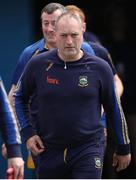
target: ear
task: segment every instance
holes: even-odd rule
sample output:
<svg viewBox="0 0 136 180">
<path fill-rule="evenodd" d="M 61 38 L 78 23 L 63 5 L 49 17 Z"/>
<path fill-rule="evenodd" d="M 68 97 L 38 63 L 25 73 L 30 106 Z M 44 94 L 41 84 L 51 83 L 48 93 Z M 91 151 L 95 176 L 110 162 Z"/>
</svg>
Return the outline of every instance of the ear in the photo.
<svg viewBox="0 0 136 180">
<path fill-rule="evenodd" d="M 86 30 L 86 23 L 84 21 L 83 26 L 83 34 Z"/>
</svg>

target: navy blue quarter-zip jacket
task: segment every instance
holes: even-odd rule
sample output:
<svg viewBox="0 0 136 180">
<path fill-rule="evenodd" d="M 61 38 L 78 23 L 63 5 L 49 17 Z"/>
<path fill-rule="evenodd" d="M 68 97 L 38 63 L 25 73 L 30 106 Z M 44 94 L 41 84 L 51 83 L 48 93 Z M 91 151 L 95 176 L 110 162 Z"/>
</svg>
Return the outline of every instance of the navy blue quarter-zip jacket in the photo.
<svg viewBox="0 0 136 180">
<path fill-rule="evenodd" d="M 60 147 L 72 147 L 101 137 L 103 132 L 103 128 L 100 121 L 101 117 L 101 106 L 102 104 L 114 131 L 116 139 L 118 145 L 117 154 L 127 154 L 129 151 L 129 141 L 126 123 L 125 119 L 119 100 L 116 95 L 114 85 L 113 74 L 108 64 L 103 60 L 95 56 L 84 53 L 83 57 L 77 61 L 64 63 L 64 61 L 59 58 L 57 54 L 57 50 L 52 50 L 52 51 L 44 53 L 33 58 L 28 65 L 21 80 L 19 81 L 17 91 L 15 97 L 15 101 L 16 113 L 20 123 L 22 133 L 26 140 L 37 133 L 41 137 L 45 146 Z M 35 92 L 37 95 L 38 110 L 37 123 L 37 132 L 33 128 L 27 115 L 29 98 Z"/>
</svg>

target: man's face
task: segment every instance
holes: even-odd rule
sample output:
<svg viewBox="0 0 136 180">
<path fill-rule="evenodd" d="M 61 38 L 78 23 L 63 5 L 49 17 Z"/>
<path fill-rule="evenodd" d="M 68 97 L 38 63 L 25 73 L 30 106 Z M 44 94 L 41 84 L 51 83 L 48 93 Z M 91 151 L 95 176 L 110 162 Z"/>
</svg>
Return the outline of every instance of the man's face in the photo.
<svg viewBox="0 0 136 180">
<path fill-rule="evenodd" d="M 83 26 L 81 22 L 76 19 L 72 17 L 67 16 L 63 16 L 59 21 L 57 25 L 56 32 L 56 39 L 57 45 L 59 52 L 60 56 L 65 60 L 70 60 L 68 61 L 74 60 L 78 58 L 82 42 L 83 42 Z"/>
<path fill-rule="evenodd" d="M 56 47 L 56 43 L 55 30 L 55 24 L 57 19 L 61 14 L 62 12 L 59 10 L 54 11 L 52 14 L 48 14 L 44 12 L 41 16 L 42 22 L 42 29 L 44 37 L 46 40 L 46 42 L 49 47 L 51 46 L 51 47 L 55 45 Z"/>
</svg>

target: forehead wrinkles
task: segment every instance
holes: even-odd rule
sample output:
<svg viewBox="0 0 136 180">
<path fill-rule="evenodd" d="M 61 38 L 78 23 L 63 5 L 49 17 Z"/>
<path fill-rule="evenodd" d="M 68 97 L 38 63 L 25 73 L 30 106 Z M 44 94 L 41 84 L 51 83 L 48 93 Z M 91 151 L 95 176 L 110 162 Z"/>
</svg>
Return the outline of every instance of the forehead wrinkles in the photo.
<svg viewBox="0 0 136 180">
<path fill-rule="evenodd" d="M 73 14 L 71 15 L 72 14 L 68 15 L 70 14 L 66 15 L 65 15 L 60 18 L 59 19 L 56 24 L 56 30 L 59 29 L 59 26 L 64 26 L 70 24 L 71 25 L 71 24 L 75 26 L 77 25 L 78 26 L 81 28 L 82 24 L 81 21 L 78 16 L 77 16 Z M 69 27 L 73 28 L 71 26 Z"/>
<path fill-rule="evenodd" d="M 51 14 L 46 13 L 44 12 L 41 17 L 42 21 L 56 21 L 59 16 L 61 15 L 61 11 L 58 10 L 56 11 Z"/>
</svg>

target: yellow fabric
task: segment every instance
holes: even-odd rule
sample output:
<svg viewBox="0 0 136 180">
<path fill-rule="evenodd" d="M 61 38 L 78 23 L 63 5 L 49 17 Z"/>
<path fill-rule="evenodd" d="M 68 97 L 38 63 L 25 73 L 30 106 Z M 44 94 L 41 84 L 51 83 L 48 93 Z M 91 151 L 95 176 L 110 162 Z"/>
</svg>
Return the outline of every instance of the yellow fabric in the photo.
<svg viewBox="0 0 136 180">
<path fill-rule="evenodd" d="M 35 169 L 35 167 L 31 154 L 29 152 L 27 162 L 27 168 L 30 169 Z"/>
<path fill-rule="evenodd" d="M 67 150 L 69 149 L 65 148 L 64 151 L 64 162 L 67 163 L 66 157 L 67 155 Z"/>
<path fill-rule="evenodd" d="M 45 46 L 45 49 L 49 50 L 47 49 L 49 49 L 47 44 L 45 44 L 44 48 Z"/>
</svg>

